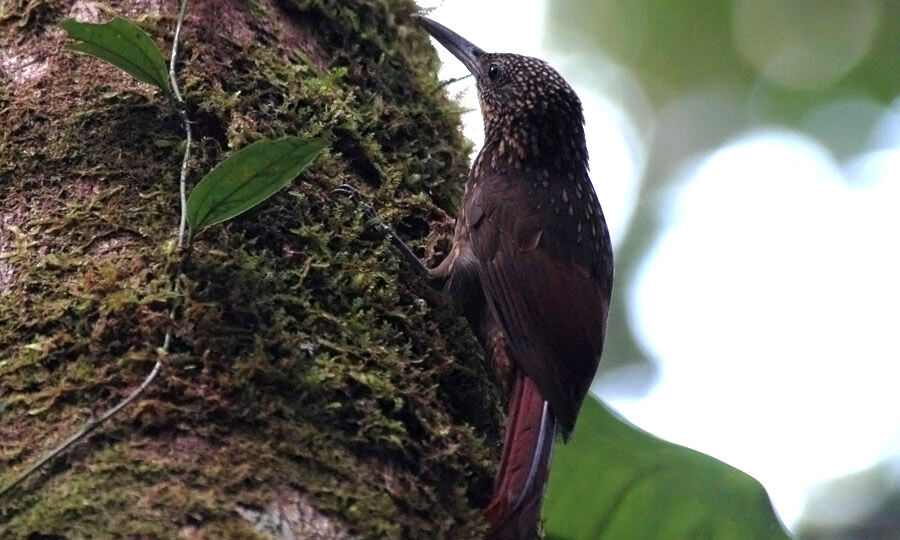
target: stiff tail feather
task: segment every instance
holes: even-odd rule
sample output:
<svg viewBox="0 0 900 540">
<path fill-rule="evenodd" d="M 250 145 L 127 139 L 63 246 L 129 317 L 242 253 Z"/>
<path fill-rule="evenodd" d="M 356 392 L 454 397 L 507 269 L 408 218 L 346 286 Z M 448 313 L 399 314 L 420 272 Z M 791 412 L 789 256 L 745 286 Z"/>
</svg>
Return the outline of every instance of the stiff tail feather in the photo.
<svg viewBox="0 0 900 540">
<path fill-rule="evenodd" d="M 509 404 L 507 423 L 501 461 L 495 481 L 493 498 L 483 513 L 489 525 L 488 538 L 494 540 L 530 540 L 535 537 L 548 475 L 555 430 L 555 421 L 544 398 L 533 380 L 520 371 L 516 375 L 512 394 Z"/>
</svg>

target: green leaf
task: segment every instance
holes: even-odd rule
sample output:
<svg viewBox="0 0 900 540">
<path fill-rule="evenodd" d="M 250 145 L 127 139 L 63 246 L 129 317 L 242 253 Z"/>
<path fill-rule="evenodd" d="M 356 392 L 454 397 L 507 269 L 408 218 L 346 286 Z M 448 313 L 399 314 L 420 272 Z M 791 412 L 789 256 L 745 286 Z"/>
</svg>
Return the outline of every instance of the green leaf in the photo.
<svg viewBox="0 0 900 540">
<path fill-rule="evenodd" d="M 144 31 L 126 19 L 116 18 L 104 24 L 81 23 L 71 19 L 63 20 L 60 25 L 76 43 L 69 46 L 70 49 L 97 57 L 110 63 L 141 81 L 155 86 L 170 94 L 171 88 L 165 61 L 157 46 Z"/>
<path fill-rule="evenodd" d="M 690 538 L 765 539 L 775 540 L 789 538 L 774 511 L 763 487 L 752 477 L 716 459 L 696 451 L 661 440 L 627 423 L 594 399 L 587 398 L 582 409 L 577 428 L 569 445 L 557 444 L 544 511 L 547 540 L 591 540 L 637 538 L 653 540 L 681 540 Z"/>
<path fill-rule="evenodd" d="M 271 196 L 297 176 L 327 146 L 323 139 L 306 140 L 295 137 L 286 137 L 275 140 L 262 140 L 255 142 L 235 153 L 218 165 L 203 178 L 193 190 L 188 200 L 188 221 L 192 231 L 228 220 L 250 209 Z"/>
</svg>

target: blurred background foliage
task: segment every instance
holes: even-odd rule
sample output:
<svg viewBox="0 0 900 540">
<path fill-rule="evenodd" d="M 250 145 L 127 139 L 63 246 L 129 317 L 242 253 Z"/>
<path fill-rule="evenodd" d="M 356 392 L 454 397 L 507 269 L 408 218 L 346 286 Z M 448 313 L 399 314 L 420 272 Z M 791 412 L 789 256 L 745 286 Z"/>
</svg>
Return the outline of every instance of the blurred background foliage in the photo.
<svg viewBox="0 0 900 540">
<path fill-rule="evenodd" d="M 708 158 L 740 136 L 758 130 L 778 130 L 808 138 L 824 148 L 840 171 L 850 160 L 885 147 L 885 139 L 873 140 L 873 133 L 898 114 L 897 99 L 900 89 L 900 2 L 893 0 L 570 0 L 544 2 L 544 46 L 563 62 L 562 71 L 580 88 L 589 87 L 616 103 L 630 120 L 632 143 L 640 148 L 633 202 L 617 244 L 617 282 L 610 331 L 598 386 L 605 380 L 616 381 L 635 399 L 652 391 L 660 377 L 660 365 L 671 360 L 657 357 L 636 328 L 633 295 L 642 266 L 668 226 L 669 215 L 659 203 L 685 182 L 685 170 Z M 887 458 L 865 470 L 824 482 L 812 492 L 792 529 L 801 538 L 900 538 L 900 517 L 896 459 Z M 853 285 L 865 277 L 861 272 L 821 294 L 853 294 Z M 581 474 L 590 476 L 594 450 L 583 448 Z M 879 313 L 835 313 L 835 317 L 884 317 Z M 554 488 L 552 483 L 547 512 L 557 512 Z M 816 377 L 811 372 L 806 379 L 789 381 L 799 389 Z M 865 175 L 844 174 L 845 182 L 865 181 Z M 578 456 L 567 456 L 565 468 L 578 467 Z M 746 329 L 747 339 L 767 339 L 750 328 Z M 600 187 L 596 174 L 598 154 L 592 149 L 592 170 Z M 798 221 L 803 219 L 804 208 L 796 208 Z M 897 250 L 896 246 L 879 245 L 876 249 Z M 878 423 L 877 416 L 857 420 Z M 834 246 L 835 257 L 840 257 L 842 246 Z M 569 473 L 554 470 L 554 479 Z M 728 351 L 723 351 L 722 362 L 729 362 Z M 900 322 L 896 309 L 888 314 Z M 789 264 L 774 258 L 771 265 Z M 691 317 L 690 306 L 685 306 L 685 317 Z M 778 309 L 777 293 L 771 303 Z M 890 144 L 899 145 L 896 133 Z M 785 441 L 770 441 L 775 447 Z"/>
<path fill-rule="evenodd" d="M 863 150 L 867 135 L 883 111 L 858 107 L 833 119 L 810 115 L 824 104 L 857 100 L 888 105 L 900 94 L 900 2 L 889 0 L 742 0 L 720 1 L 672 0 L 569 0 L 545 3 L 547 47 L 567 54 L 579 68 L 575 80 L 603 91 L 620 102 L 630 114 L 648 145 L 637 205 L 626 234 L 617 251 L 618 293 L 623 294 L 629 287 L 635 268 L 662 226 L 653 205 L 640 203 L 678 179 L 677 168 L 693 157 L 720 147 L 739 132 L 769 124 L 792 126 L 815 137 L 837 156 L 848 156 Z M 626 298 L 619 297 L 614 319 L 621 332 L 613 333 L 604 360 L 605 369 L 615 369 L 619 363 L 653 363 L 641 349 L 625 321 Z M 636 102 L 630 88 L 609 76 L 610 62 L 632 73 L 649 102 Z M 672 111 L 672 103 L 685 110 Z"/>
</svg>

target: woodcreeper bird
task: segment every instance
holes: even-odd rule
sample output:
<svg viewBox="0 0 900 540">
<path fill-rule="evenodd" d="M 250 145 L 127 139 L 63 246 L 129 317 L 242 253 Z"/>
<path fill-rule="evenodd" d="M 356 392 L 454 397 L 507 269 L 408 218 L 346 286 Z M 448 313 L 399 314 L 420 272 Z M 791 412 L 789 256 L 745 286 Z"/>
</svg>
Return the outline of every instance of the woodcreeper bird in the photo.
<svg viewBox="0 0 900 540">
<path fill-rule="evenodd" d="M 444 26 L 425 17 L 415 16 L 421 26 L 466 66 L 476 80 L 485 132 L 485 144 L 474 161 L 464 192 L 462 212 L 457 220 L 451 252 L 436 268 L 428 269 L 387 224 L 374 220 L 422 274 L 441 281 L 451 297 L 455 299 L 490 356 L 498 381 L 508 392 L 508 412 L 502 452 L 491 501 L 483 513 L 489 525 L 488 539 L 521 540 L 536 537 L 555 433 L 567 442 L 598 366 L 603 347 L 613 279 L 613 258 L 607 224 L 589 177 L 581 100 L 557 71 L 539 59 L 513 54 L 487 53 Z"/>
</svg>

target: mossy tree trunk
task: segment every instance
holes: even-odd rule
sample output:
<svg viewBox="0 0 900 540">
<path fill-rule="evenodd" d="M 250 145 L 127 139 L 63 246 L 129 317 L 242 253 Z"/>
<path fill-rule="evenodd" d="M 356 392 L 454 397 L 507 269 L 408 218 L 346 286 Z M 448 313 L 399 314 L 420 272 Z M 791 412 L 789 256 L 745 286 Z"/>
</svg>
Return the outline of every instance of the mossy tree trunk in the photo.
<svg viewBox="0 0 900 540">
<path fill-rule="evenodd" d="M 110 1 L 14 0 L 0 4 L 0 486 L 82 425 L 89 414 L 105 410 L 132 392 L 153 366 L 167 329 L 174 337 L 161 374 L 139 400 L 0 500 L 0 537 L 86 537 L 475 538 L 482 527 L 477 513 L 489 494 L 500 421 L 499 401 L 468 328 L 446 302 L 394 255 L 389 245 L 370 231 L 351 203 L 328 200 L 329 189 L 345 182 L 359 186 L 383 215 L 433 261 L 446 252 L 453 211 L 466 170 L 466 145 L 458 130 L 458 112 L 437 84 L 437 60 L 425 36 L 408 20 L 415 7 L 409 0 L 194 0 L 188 9 L 179 74 L 199 142 L 191 164 L 191 184 L 232 151 L 262 137 L 323 135 L 331 148 L 287 189 L 242 217 L 199 234 L 180 275 L 185 297 L 173 323 L 168 318 L 180 256 L 173 247 L 179 213 L 177 185 L 184 135 L 179 117 L 160 94 L 97 60 L 68 51 L 58 23 L 64 16 L 97 23 L 119 14 L 137 21 L 165 52 L 171 48 L 176 0 L 116 0 Z"/>
</svg>

